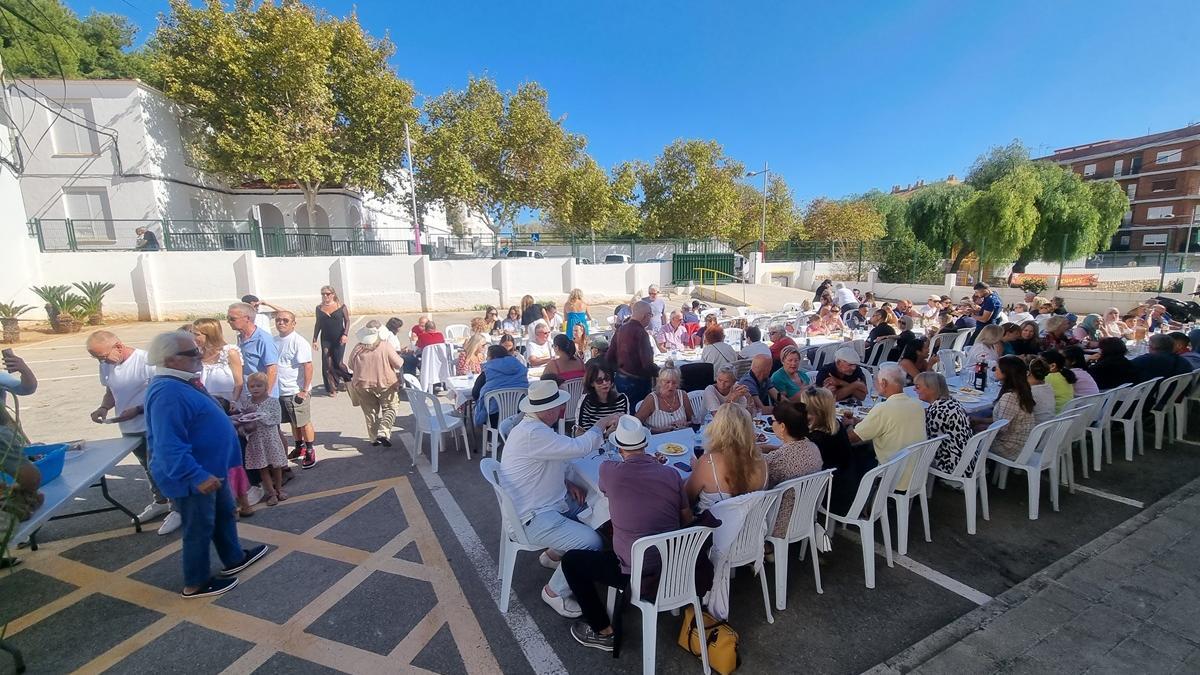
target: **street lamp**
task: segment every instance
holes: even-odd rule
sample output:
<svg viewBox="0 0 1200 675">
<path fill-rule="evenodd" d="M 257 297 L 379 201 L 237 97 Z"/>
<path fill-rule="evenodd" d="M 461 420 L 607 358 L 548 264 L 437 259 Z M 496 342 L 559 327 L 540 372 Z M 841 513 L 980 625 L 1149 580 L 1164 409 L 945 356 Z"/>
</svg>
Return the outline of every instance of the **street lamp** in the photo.
<svg viewBox="0 0 1200 675">
<path fill-rule="evenodd" d="M 767 212 L 767 197 L 769 186 L 769 166 L 767 162 L 764 162 L 764 167 L 761 171 L 747 172 L 746 177 L 754 177 L 763 174 L 764 181 L 762 211 L 761 224 L 760 255 L 765 259 L 766 220 Z"/>
</svg>

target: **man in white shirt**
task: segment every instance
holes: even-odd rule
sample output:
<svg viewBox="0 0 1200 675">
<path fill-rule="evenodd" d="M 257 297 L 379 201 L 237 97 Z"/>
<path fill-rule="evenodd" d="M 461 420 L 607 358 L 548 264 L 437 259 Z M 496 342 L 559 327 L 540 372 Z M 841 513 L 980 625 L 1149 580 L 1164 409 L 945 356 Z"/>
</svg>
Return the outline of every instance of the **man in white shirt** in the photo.
<svg viewBox="0 0 1200 675">
<path fill-rule="evenodd" d="M 683 324 L 683 316 L 681 311 L 673 311 L 670 315 L 670 319 L 655 336 L 656 347 L 661 352 L 668 352 L 674 350 L 683 350 L 688 339 L 688 333 Z"/>
<path fill-rule="evenodd" d="M 750 326 L 743 332 L 747 342 L 740 351 L 739 356 L 743 359 L 752 359 L 756 356 L 763 355 L 770 357 L 771 353 L 770 347 L 762 341 L 761 329 L 757 326 Z"/>
<path fill-rule="evenodd" d="M 250 294 L 243 296 L 241 301 L 250 305 L 256 312 L 254 321 L 255 325 L 263 330 L 267 335 L 271 335 L 275 327 L 272 315 L 280 311 L 280 308 L 270 303 L 262 301 L 256 295 Z M 266 308 L 270 308 L 269 312 Z"/>
<path fill-rule="evenodd" d="M 564 319 L 562 314 L 558 312 L 555 303 L 551 302 L 547 302 L 543 306 L 548 324 L 552 333 L 559 333 L 563 332 L 564 326 Z"/>
<path fill-rule="evenodd" d="M 144 409 L 146 392 L 151 378 L 155 375 L 154 368 L 148 364 L 146 351 L 124 345 L 115 334 L 102 330 L 91 333 L 86 342 L 87 352 L 99 362 L 100 382 L 106 389 L 100 406 L 89 415 L 94 423 L 117 423 L 123 436 L 138 438 L 138 443 L 132 451 L 146 473 L 153 499 L 137 517 L 139 522 L 147 522 L 165 514 L 167 516 L 157 533 L 164 535 L 176 531 L 183 523 L 179 514 L 173 511 L 168 500 L 162 493 L 148 470 L 151 451 L 147 445 Z M 107 420 L 108 412 L 115 410 L 117 415 Z"/>
<path fill-rule="evenodd" d="M 834 302 L 841 312 L 852 308 L 847 305 L 857 305 L 859 301 L 855 297 L 852 290 L 846 287 L 844 283 L 838 282 L 835 286 Z"/>
<path fill-rule="evenodd" d="M 550 339 L 550 328 L 544 320 L 539 320 L 530 326 L 530 338 L 526 346 L 526 356 L 529 368 L 544 366 L 544 365 L 553 359 L 552 347 Z"/>
<path fill-rule="evenodd" d="M 927 304 L 919 308 L 918 311 L 923 322 L 927 325 L 931 325 L 936 324 L 939 315 L 941 311 L 941 299 L 939 295 L 929 295 L 927 299 Z"/>
<path fill-rule="evenodd" d="M 302 468 L 309 469 L 317 464 L 313 445 L 315 434 L 311 420 L 310 405 L 313 377 L 312 350 L 310 344 L 295 332 L 296 322 L 294 314 L 286 309 L 275 312 L 275 324 L 279 334 L 275 341 L 279 355 L 277 365 L 277 379 L 279 387 L 279 399 L 283 420 L 288 422 L 291 426 L 295 447 L 287 458 L 299 461 Z"/>
<path fill-rule="evenodd" d="M 542 565 L 556 571 L 542 591 L 542 599 L 563 617 L 578 618 L 583 613 L 573 598 L 559 564 L 563 552 L 576 549 L 599 550 L 603 542 L 594 529 L 577 521 L 577 516 L 587 505 L 587 490 L 566 480 L 567 462 L 589 455 L 601 447 L 605 433 L 615 426 L 620 415 L 615 414 L 602 418 L 583 435 L 573 438 L 558 434 L 556 426 L 571 395 L 559 389 L 554 381 L 540 380 L 530 384 L 528 395 L 518 405 L 525 416 L 509 433 L 501 458 L 499 475 L 501 486 L 510 498 L 530 540 L 538 545 L 548 547 L 539 558 Z"/>
</svg>

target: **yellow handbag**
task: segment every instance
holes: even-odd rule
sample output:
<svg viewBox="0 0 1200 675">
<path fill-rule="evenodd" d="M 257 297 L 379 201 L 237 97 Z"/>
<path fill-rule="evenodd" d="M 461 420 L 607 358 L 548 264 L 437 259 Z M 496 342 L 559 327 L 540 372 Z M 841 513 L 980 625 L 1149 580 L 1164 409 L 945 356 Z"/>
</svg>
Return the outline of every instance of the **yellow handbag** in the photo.
<svg viewBox="0 0 1200 675">
<path fill-rule="evenodd" d="M 728 675 L 736 670 L 740 665 L 740 656 L 738 652 L 739 635 L 726 621 L 719 621 L 704 611 L 703 616 L 709 663 L 712 670 L 724 675 Z M 678 644 L 699 658 L 701 654 L 700 644 L 697 638 L 697 630 L 692 605 L 684 608 Z"/>
</svg>

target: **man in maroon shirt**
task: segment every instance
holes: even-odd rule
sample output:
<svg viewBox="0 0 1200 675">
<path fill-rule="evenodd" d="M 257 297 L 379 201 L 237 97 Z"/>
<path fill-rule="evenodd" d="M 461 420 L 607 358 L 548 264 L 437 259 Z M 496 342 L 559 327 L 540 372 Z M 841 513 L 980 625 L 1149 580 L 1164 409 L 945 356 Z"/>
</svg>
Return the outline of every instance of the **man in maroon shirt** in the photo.
<svg viewBox="0 0 1200 675">
<path fill-rule="evenodd" d="M 784 348 L 788 346 L 797 346 L 793 339 L 786 335 L 784 326 L 777 324 L 769 327 L 769 338 L 771 342 L 770 348 L 774 369 L 778 369 L 781 358 L 781 353 Z"/>
<path fill-rule="evenodd" d="M 424 324 L 420 333 L 416 333 L 414 328 L 416 336 L 416 345 L 417 351 L 423 350 L 426 346 L 445 343 L 444 337 L 442 333 L 436 330 L 436 324 L 431 320 L 427 320 Z"/>
<path fill-rule="evenodd" d="M 613 632 L 604 602 L 596 589 L 596 582 L 620 589 L 628 585 L 632 567 L 631 552 L 633 543 L 639 538 L 676 530 L 692 521 L 693 517 L 682 477 L 676 469 L 663 465 L 652 455 L 646 454 L 647 430 L 637 418 L 625 414 L 618 422 L 611 440 L 620 452 L 622 461 L 601 463 L 599 488 L 608 497 L 613 534 L 612 551 L 571 550 L 564 554 L 560 564 L 564 575 L 583 613 L 583 618 L 572 625 L 571 634 L 582 645 L 609 651 L 613 649 Z M 644 571 L 648 577 L 656 574 L 660 563 L 656 556 L 647 555 Z"/>
<path fill-rule="evenodd" d="M 626 395 L 631 403 L 643 400 L 650 393 L 651 381 L 658 371 L 653 359 L 654 349 L 647 331 L 652 312 L 650 303 L 639 301 L 632 306 L 630 318 L 618 328 L 608 349 L 607 356 L 610 364 L 616 372 L 615 383 L 617 390 Z"/>
</svg>

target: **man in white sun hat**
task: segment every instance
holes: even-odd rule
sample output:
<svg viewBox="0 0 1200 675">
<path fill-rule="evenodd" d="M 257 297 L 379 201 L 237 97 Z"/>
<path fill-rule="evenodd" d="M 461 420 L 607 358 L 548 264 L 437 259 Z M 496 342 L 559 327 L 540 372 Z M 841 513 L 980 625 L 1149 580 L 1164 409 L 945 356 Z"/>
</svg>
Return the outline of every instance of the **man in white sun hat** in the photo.
<svg viewBox="0 0 1200 675">
<path fill-rule="evenodd" d="M 616 425 L 619 415 L 614 414 L 601 418 L 587 433 L 573 438 L 558 434 L 555 429 L 571 396 L 550 380 L 540 380 L 531 384 L 527 395 L 518 406 L 525 416 L 510 432 L 502 454 L 499 475 L 501 486 L 509 495 L 531 541 L 548 548 L 539 558 L 542 565 L 556 571 L 542 591 L 542 599 L 563 617 L 578 618 L 582 614 L 571 593 L 559 564 L 563 552 L 576 549 L 599 550 L 602 545 L 600 536 L 590 527 L 577 521 L 577 516 L 586 506 L 587 489 L 566 481 L 567 463 L 596 451 L 603 443 L 605 434 Z"/>
<path fill-rule="evenodd" d="M 645 453 L 648 431 L 636 417 L 626 415 L 621 417 L 610 439 L 619 451 L 622 461 L 601 463 L 599 488 L 608 497 L 613 534 L 612 550 L 572 550 L 563 556 L 561 567 L 584 616 L 571 626 L 571 635 L 582 645 L 607 651 L 612 651 L 614 636 L 604 601 L 596 589 L 596 583 L 619 588 L 627 586 L 631 572 L 632 545 L 639 538 L 676 530 L 692 521 L 693 517 L 683 478 L 675 468 L 661 464 L 653 455 Z M 661 564 L 657 557 L 647 557 L 648 570 Z"/>
</svg>

